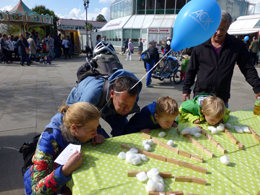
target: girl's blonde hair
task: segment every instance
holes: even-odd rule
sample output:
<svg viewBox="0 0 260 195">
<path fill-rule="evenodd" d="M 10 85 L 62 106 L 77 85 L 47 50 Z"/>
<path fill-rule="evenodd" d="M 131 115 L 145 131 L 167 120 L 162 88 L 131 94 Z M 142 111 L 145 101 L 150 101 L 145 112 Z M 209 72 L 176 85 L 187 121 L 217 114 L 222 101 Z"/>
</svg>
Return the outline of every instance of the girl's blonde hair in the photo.
<svg viewBox="0 0 260 195">
<path fill-rule="evenodd" d="M 71 127 L 74 123 L 77 127 L 82 127 L 86 125 L 90 122 L 94 120 L 98 120 L 100 118 L 100 114 L 97 108 L 91 104 L 86 102 L 77 102 L 70 106 L 66 105 L 63 101 L 63 107 L 62 105 L 59 109 L 59 111 L 63 116 L 63 126 L 62 131 L 63 129 L 63 134 L 68 135 L 72 135 L 71 132 Z"/>
<path fill-rule="evenodd" d="M 161 97 L 157 100 L 156 104 L 155 113 L 157 113 L 158 116 L 161 117 L 165 115 L 170 115 L 177 116 L 179 115 L 178 104 L 173 98 L 169 96 L 164 96 L 166 97 Z"/>
<path fill-rule="evenodd" d="M 203 114 L 212 118 L 218 119 L 222 119 L 224 116 L 226 112 L 226 108 L 223 100 L 219 98 L 214 96 L 212 96 L 205 98 L 202 102 L 202 106 Z"/>
</svg>

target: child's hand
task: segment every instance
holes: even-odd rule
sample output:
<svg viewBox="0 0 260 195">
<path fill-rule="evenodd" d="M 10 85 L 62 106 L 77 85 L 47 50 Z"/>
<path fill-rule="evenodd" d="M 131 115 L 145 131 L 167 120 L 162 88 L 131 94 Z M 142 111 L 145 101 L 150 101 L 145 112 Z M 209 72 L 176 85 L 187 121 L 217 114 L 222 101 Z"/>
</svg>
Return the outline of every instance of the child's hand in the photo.
<svg viewBox="0 0 260 195">
<path fill-rule="evenodd" d="M 200 120 L 198 119 L 193 122 L 195 124 L 200 124 Z"/>
<path fill-rule="evenodd" d="M 149 128 L 141 130 L 141 132 L 146 133 L 150 133 L 150 129 Z"/>
<path fill-rule="evenodd" d="M 93 138 L 92 141 L 92 145 L 94 145 L 99 144 L 104 142 L 105 138 L 103 135 L 98 134 L 98 135 Z"/>
<path fill-rule="evenodd" d="M 77 151 L 68 159 L 68 160 L 62 168 L 62 170 L 61 170 L 64 176 L 67 177 L 74 171 L 80 167 L 82 163 L 82 153 Z"/>
</svg>

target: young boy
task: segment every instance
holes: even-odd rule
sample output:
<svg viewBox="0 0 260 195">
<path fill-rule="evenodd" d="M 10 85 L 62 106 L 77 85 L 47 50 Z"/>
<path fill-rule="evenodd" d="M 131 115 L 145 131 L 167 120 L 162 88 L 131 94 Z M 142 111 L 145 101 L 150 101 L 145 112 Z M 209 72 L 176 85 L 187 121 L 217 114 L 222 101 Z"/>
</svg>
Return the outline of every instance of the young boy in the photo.
<svg viewBox="0 0 260 195">
<path fill-rule="evenodd" d="M 150 129 L 155 129 L 160 128 L 165 129 L 169 129 L 173 126 L 176 128 L 177 124 L 175 120 L 179 113 L 178 109 L 178 105 L 176 101 L 172 98 L 168 96 L 165 97 L 160 97 L 157 101 L 150 104 L 146 106 L 139 112 L 134 115 L 130 120 L 128 124 L 125 129 L 125 134 L 140 132 L 150 133 Z"/>
<path fill-rule="evenodd" d="M 226 123 L 229 117 L 230 111 L 230 110 L 226 108 L 224 103 L 223 100 L 217 97 L 208 95 L 206 94 L 202 94 L 197 96 L 192 100 L 188 100 L 182 103 L 179 109 L 180 115 L 178 118 L 178 121 L 187 120 L 195 124 L 199 124 L 201 122 L 205 120 L 211 125 L 215 125 L 222 122 Z"/>
</svg>

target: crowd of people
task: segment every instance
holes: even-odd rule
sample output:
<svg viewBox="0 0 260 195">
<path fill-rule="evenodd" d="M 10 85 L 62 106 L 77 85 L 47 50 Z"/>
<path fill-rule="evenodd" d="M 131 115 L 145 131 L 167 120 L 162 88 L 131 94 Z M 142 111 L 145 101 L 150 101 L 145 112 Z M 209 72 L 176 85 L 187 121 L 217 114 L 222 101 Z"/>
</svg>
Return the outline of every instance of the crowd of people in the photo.
<svg viewBox="0 0 260 195">
<path fill-rule="evenodd" d="M 228 12 L 222 11 L 222 16 L 220 25 L 216 32 L 209 40 L 193 49 L 186 71 L 183 87 L 183 102 L 179 107 L 175 100 L 169 96 L 159 97 L 157 101 L 152 102 L 140 110 L 138 103 L 142 89 L 142 84 L 134 74 L 124 69 L 118 69 L 107 80 L 102 77 L 92 76 L 88 76 L 72 89 L 66 101 L 49 123 L 45 128 L 51 128 L 52 132 L 44 131 L 39 139 L 36 151 L 32 160 L 33 164 L 26 172 L 24 176 L 24 181 L 26 194 L 44 194 L 63 193 L 68 191 L 66 184 L 72 177 L 73 171 L 80 167 L 82 163 L 82 153 L 76 151 L 63 166 L 54 163 L 55 159 L 58 155 L 69 143 L 82 144 L 86 142 L 90 142 L 94 145 L 103 143 L 105 139 L 110 137 L 106 131 L 99 125 L 99 118 L 102 117 L 112 128 L 111 135 L 114 137 L 131 133 L 142 132 L 150 133 L 152 129 L 160 128 L 168 130 L 172 127 L 178 126 L 178 122 L 184 121 L 196 124 L 204 122 L 213 125 L 227 121 L 229 117 L 228 101 L 230 97 L 230 86 L 236 62 L 247 81 L 253 88 L 256 97 L 260 96 L 260 79 L 256 70 L 252 63 L 251 56 L 243 42 L 233 36 L 226 33 L 231 23 L 232 19 Z M 109 51 L 113 55 L 117 55 L 111 45 L 101 44 L 99 40 L 98 44 L 99 48 L 93 52 L 95 56 Z M 151 42 L 148 50 L 151 54 L 154 52 L 154 61 L 156 60 L 158 51 Z M 197 78 L 194 90 L 194 98 L 190 99 L 191 87 L 195 83 L 195 78 Z M 105 97 L 104 104 L 100 105 L 101 97 Z M 127 115 L 135 113 L 128 122 Z M 109 86 L 104 90 L 104 85 L 108 81 Z M 147 70 L 150 68 L 150 64 L 148 64 Z M 149 83 L 149 78 L 145 84 Z"/>
<path fill-rule="evenodd" d="M 25 62 L 29 67 L 32 62 L 32 56 L 37 63 L 41 57 L 36 54 L 45 53 L 53 60 L 56 58 L 59 59 L 62 54 L 62 49 L 63 51 L 65 60 L 72 57 L 73 41 L 67 36 L 63 37 L 63 41 L 61 38 L 61 34 L 57 35 L 54 38 L 51 34 L 41 39 L 39 33 L 34 31 L 30 33 L 26 32 L 25 36 L 22 34 L 17 35 L 19 36 L 8 35 L 4 33 L 0 35 L 0 63 L 5 62 L 3 63 L 11 64 L 15 61 L 20 61 L 20 65 L 23 66 Z"/>
</svg>

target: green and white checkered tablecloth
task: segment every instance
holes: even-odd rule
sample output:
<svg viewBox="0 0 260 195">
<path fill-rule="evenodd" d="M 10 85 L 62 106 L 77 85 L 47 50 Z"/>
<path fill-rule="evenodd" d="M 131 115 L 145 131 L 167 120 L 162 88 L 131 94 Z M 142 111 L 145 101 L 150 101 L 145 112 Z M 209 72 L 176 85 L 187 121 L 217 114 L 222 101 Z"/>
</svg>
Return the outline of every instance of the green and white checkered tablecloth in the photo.
<svg viewBox="0 0 260 195">
<path fill-rule="evenodd" d="M 204 153 L 186 138 L 177 134 L 176 128 L 166 131 L 165 138 L 160 138 L 157 134 L 163 130 L 152 130 L 151 135 L 166 143 L 169 140 L 173 140 L 176 148 L 194 154 L 204 157 L 204 162 L 200 163 L 196 161 L 171 152 L 157 145 L 154 144 L 152 152 L 194 164 L 208 169 L 208 173 L 204 174 L 182 167 L 150 158 L 148 162 L 144 162 L 138 166 L 131 165 L 116 157 L 122 151 L 127 151 L 121 148 L 121 144 L 124 144 L 143 149 L 142 140 L 145 140 L 140 133 L 133 134 L 106 139 L 104 143 L 99 145 L 93 146 L 89 143 L 82 145 L 83 161 L 82 166 L 72 174 L 72 180 L 67 184 L 75 195 L 91 194 L 100 195 L 106 194 L 107 195 L 143 195 L 147 194 L 144 184 L 140 182 L 134 177 L 127 177 L 127 172 L 137 170 L 149 170 L 152 168 L 158 168 L 160 172 L 170 172 L 174 175 L 183 176 L 192 176 L 202 178 L 207 180 L 207 186 L 186 182 L 175 182 L 173 178 L 164 179 L 166 186 L 165 191 L 184 191 L 184 194 L 191 193 L 208 195 L 206 194 L 246 195 L 244 194 L 256 195 L 260 188 L 260 145 L 255 139 L 252 134 L 239 134 L 233 129 L 229 129 L 232 134 L 244 145 L 245 150 L 238 150 L 238 146 L 231 141 L 224 132 L 220 132 L 212 136 L 228 151 L 226 155 L 232 160 L 229 166 L 222 165 L 219 159 L 223 154 L 203 135 L 199 138 L 194 138 L 197 140 L 209 150 L 215 154 L 215 157 L 211 158 Z M 260 120 L 260 116 L 254 116 L 251 109 L 242 111 L 232 112 L 229 121 L 232 125 L 243 126 L 247 125 L 251 127 L 260 135 L 260 129 L 259 124 Z M 182 129 L 193 125 L 188 123 L 179 123 L 178 128 Z M 207 124 L 205 123 L 200 125 L 207 131 Z"/>
</svg>

